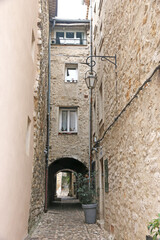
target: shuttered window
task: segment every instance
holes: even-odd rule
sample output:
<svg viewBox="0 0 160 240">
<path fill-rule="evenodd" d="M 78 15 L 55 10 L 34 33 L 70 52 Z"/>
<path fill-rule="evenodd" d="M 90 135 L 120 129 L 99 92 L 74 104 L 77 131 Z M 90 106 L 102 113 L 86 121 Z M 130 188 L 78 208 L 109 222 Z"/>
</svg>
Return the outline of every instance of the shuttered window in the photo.
<svg viewBox="0 0 160 240">
<path fill-rule="evenodd" d="M 107 158 L 104 162 L 105 168 L 105 192 L 109 192 L 109 187 L 108 174 L 108 160 Z"/>
</svg>

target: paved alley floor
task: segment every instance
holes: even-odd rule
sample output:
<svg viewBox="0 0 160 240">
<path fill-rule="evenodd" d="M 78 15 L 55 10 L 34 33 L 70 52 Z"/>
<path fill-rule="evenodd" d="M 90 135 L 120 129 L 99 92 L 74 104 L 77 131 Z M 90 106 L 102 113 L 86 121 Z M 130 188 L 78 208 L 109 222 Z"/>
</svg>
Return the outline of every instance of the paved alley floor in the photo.
<svg viewBox="0 0 160 240">
<path fill-rule="evenodd" d="M 84 221 L 84 214 L 80 204 L 76 199 L 71 198 L 67 198 L 63 197 L 60 201 L 55 202 L 48 212 L 43 215 L 39 223 L 29 239 L 30 240 L 86 240 L 107 240 L 104 236 L 104 232 L 101 230 L 97 224 L 85 224 Z"/>
</svg>

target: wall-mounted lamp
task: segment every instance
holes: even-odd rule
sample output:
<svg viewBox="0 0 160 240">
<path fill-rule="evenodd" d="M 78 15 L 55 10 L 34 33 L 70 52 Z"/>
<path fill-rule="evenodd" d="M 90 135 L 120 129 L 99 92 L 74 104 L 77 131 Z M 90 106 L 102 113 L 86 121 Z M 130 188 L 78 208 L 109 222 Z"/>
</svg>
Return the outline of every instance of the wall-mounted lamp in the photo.
<svg viewBox="0 0 160 240">
<path fill-rule="evenodd" d="M 85 64 L 91 68 L 93 69 L 93 68 L 96 64 L 96 60 L 93 59 L 100 58 L 101 60 L 102 61 L 107 61 L 114 65 L 116 69 L 117 67 L 117 59 L 116 55 L 112 56 L 98 56 L 90 55 L 92 56 L 88 56 L 85 63 L 83 64 Z"/>
<path fill-rule="evenodd" d="M 96 72 L 92 70 L 91 72 L 90 70 L 86 72 L 85 75 L 85 81 L 88 88 L 91 89 L 95 88 L 97 81 L 97 76 Z"/>
<path fill-rule="evenodd" d="M 114 56 L 93 56 L 93 49 L 92 28 L 92 23 L 93 19 L 92 14 L 92 0 L 88 0 L 90 1 L 87 1 L 89 7 L 90 5 L 90 56 L 88 56 L 85 63 L 81 63 L 84 64 L 86 64 L 89 68 L 90 66 L 90 70 L 85 73 L 85 80 L 86 84 L 89 89 L 89 127 L 90 125 L 89 130 L 89 186 L 90 188 L 91 175 L 92 157 L 92 89 L 94 89 L 97 82 L 97 75 L 93 68 L 96 64 L 96 62 L 94 59 L 98 57 L 99 59 L 100 57 L 101 61 L 107 61 L 115 65 L 115 68 L 117 68 L 117 64 L 116 55 Z M 93 150 L 97 151 L 97 147 Z M 83 1 L 84 3 L 84 0 Z"/>
<path fill-rule="evenodd" d="M 96 85 L 97 81 L 97 76 L 96 72 L 92 70 L 92 68 L 86 72 L 85 75 L 85 81 L 87 86 L 89 90 L 89 97 L 90 95 L 89 100 L 89 188 L 90 186 L 90 180 L 91 172 L 92 156 L 92 89 L 94 89 Z"/>
<path fill-rule="evenodd" d="M 114 65 L 116 70 L 117 66 L 117 62 L 116 55 L 114 56 L 92 56 L 92 43 L 91 45 L 91 56 L 87 57 L 86 62 L 87 63 L 83 63 L 90 67 L 90 71 L 89 69 L 85 74 L 85 81 L 87 86 L 89 90 L 89 97 L 90 95 L 89 106 L 90 110 L 89 111 L 89 185 L 90 187 L 90 183 L 91 179 L 90 180 L 91 174 L 92 156 L 92 152 L 94 149 L 97 153 L 98 152 L 98 148 L 92 148 L 92 91 L 95 87 L 97 82 L 97 75 L 93 68 L 96 64 L 96 61 L 92 59 L 95 58 L 100 58 L 102 62 L 103 61 L 107 61 Z M 97 142 L 95 138 L 94 140 L 95 144 Z"/>
<path fill-rule="evenodd" d="M 102 146 L 98 147 L 94 147 L 93 146 L 92 151 L 94 151 L 98 152 L 99 149 L 102 149 Z"/>
</svg>

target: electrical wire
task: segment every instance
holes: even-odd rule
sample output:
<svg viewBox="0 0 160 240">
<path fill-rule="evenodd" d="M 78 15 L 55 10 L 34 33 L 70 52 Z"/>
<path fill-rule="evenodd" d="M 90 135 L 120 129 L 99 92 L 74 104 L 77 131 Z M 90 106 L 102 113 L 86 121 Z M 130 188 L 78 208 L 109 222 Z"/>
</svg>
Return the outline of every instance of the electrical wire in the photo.
<svg viewBox="0 0 160 240">
<path fill-rule="evenodd" d="M 114 120 L 105 131 L 103 134 L 103 136 L 99 139 L 97 140 L 94 147 L 96 147 L 104 138 L 106 134 L 113 126 L 116 122 L 126 110 L 130 105 L 137 96 L 138 98 L 138 95 L 149 82 L 151 82 L 152 78 L 157 71 L 160 70 L 160 65 L 158 65 L 154 70 L 150 77 L 139 87 L 137 91 L 130 100 L 125 106 L 122 110 Z"/>
</svg>

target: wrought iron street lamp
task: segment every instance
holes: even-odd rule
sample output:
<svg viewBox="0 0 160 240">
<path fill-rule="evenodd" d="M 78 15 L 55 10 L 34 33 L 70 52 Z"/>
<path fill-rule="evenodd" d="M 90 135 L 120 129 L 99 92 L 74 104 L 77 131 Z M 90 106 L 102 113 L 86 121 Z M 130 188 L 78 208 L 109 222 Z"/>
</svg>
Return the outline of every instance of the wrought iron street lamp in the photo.
<svg viewBox="0 0 160 240">
<path fill-rule="evenodd" d="M 96 61 L 92 59 L 97 57 L 101 59 L 101 61 L 107 61 L 115 65 L 115 70 L 117 67 L 116 59 L 116 55 L 114 56 L 96 56 L 90 55 L 92 56 L 87 57 L 86 62 L 85 64 L 89 66 L 91 68 L 85 74 L 85 81 L 87 86 L 90 91 L 89 92 L 89 185 L 90 187 L 91 177 L 92 157 L 92 91 L 95 87 L 97 82 L 97 75 L 93 68 L 96 64 Z M 92 41 L 91 42 L 92 44 Z M 91 53 L 92 55 L 92 52 Z"/>
<path fill-rule="evenodd" d="M 92 70 L 91 72 L 90 70 L 86 72 L 85 75 L 85 81 L 88 88 L 91 89 L 95 88 L 97 80 L 97 76 L 96 72 Z"/>
<path fill-rule="evenodd" d="M 90 66 L 90 70 L 85 73 L 85 80 L 86 84 L 89 89 L 89 187 L 90 185 L 91 179 L 92 153 L 92 91 L 95 87 L 97 82 L 97 75 L 93 68 L 96 64 L 96 62 L 94 59 L 98 57 L 99 59 L 100 57 L 101 61 L 107 61 L 115 65 L 115 69 L 117 66 L 116 59 L 116 55 L 114 56 L 94 56 L 93 53 L 93 44 L 92 39 L 93 41 L 92 30 L 92 20 L 93 22 L 92 13 L 92 0 L 88 0 L 89 3 L 90 1 L 90 56 L 88 56 L 85 63 L 82 64 L 86 64 L 89 68 Z"/>
<path fill-rule="evenodd" d="M 87 86 L 89 90 L 89 185 L 90 187 L 91 174 L 92 158 L 92 91 L 95 87 L 97 82 L 97 76 L 96 72 L 91 69 L 92 70 L 87 71 L 85 74 L 85 81 Z"/>
</svg>

